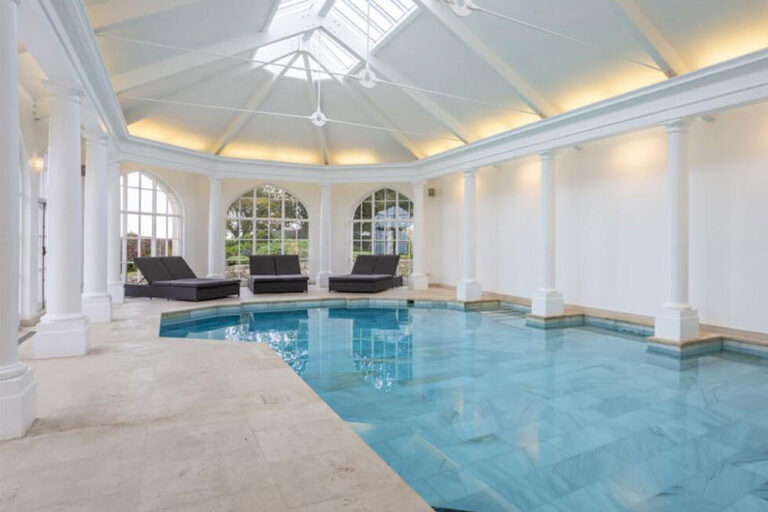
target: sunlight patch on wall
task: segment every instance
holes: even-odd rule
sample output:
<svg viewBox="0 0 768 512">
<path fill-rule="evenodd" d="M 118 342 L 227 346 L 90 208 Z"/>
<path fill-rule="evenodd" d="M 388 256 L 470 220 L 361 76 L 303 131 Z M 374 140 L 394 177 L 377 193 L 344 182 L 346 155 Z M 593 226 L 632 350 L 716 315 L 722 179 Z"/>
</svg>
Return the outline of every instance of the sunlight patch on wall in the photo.
<svg viewBox="0 0 768 512">
<path fill-rule="evenodd" d="M 206 151 L 211 142 L 208 138 L 198 134 L 181 129 L 177 126 L 172 124 L 150 119 L 143 119 L 133 123 L 128 126 L 129 133 L 134 136 L 197 151 Z"/>
<path fill-rule="evenodd" d="M 264 145 L 249 143 L 230 143 L 224 149 L 220 155 L 224 157 L 243 159 L 263 160 L 305 164 L 323 164 L 321 156 L 318 152 L 298 147 L 270 145 Z"/>
<path fill-rule="evenodd" d="M 730 33 L 721 37 L 714 37 L 700 42 L 694 64 L 699 68 L 719 63 L 734 58 L 768 47 L 768 25 L 762 24 L 762 26 L 746 28 L 742 26 Z"/>
</svg>

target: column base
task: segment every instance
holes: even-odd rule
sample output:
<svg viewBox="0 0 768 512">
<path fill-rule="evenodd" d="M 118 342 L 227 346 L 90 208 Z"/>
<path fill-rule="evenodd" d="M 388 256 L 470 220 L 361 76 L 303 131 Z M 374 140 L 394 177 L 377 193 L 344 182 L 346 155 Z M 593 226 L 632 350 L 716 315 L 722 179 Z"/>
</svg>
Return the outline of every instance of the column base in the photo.
<svg viewBox="0 0 768 512">
<path fill-rule="evenodd" d="M 16 363 L 13 367 L 0 369 L 0 440 L 4 440 L 22 437 L 33 423 L 36 415 L 36 385 L 33 368 L 21 363 Z M 11 378 L 2 378 L 2 374 L 12 374 Z"/>
<path fill-rule="evenodd" d="M 409 276 L 408 281 L 408 288 L 411 290 L 424 290 L 428 288 L 429 283 L 426 274 L 422 273 L 414 273 Z"/>
<path fill-rule="evenodd" d="M 111 297 L 112 304 L 124 304 L 124 287 L 122 282 L 112 282 L 108 284 L 108 292 Z"/>
<path fill-rule="evenodd" d="M 89 326 L 87 317 L 83 313 L 59 318 L 50 318 L 46 314 L 36 328 L 36 333 L 33 340 L 34 348 L 34 357 L 38 359 L 63 357 L 80 356 L 87 354 L 89 347 Z"/>
<path fill-rule="evenodd" d="M 84 294 L 82 297 L 82 306 L 83 314 L 88 317 L 90 323 L 106 323 L 111 321 L 111 296 L 108 294 L 100 294 L 88 295 Z"/>
<path fill-rule="evenodd" d="M 482 299 L 482 286 L 477 280 L 462 280 L 457 287 L 457 299 L 461 301 L 474 301 Z"/>
<path fill-rule="evenodd" d="M 564 313 L 564 302 L 562 294 L 556 290 L 546 289 L 540 289 L 532 298 L 532 304 L 531 315 L 544 318 L 554 316 L 562 316 Z"/>
<path fill-rule="evenodd" d="M 319 271 L 316 277 L 316 286 L 323 288 L 329 288 L 329 277 L 333 274 L 329 271 Z"/>
<path fill-rule="evenodd" d="M 224 277 L 224 275 L 219 273 L 219 274 L 208 273 L 206 277 L 207 278 L 223 279 Z"/>
<path fill-rule="evenodd" d="M 655 319 L 654 338 L 671 342 L 682 344 L 687 341 L 700 338 L 698 311 L 690 308 L 665 308 Z"/>
</svg>

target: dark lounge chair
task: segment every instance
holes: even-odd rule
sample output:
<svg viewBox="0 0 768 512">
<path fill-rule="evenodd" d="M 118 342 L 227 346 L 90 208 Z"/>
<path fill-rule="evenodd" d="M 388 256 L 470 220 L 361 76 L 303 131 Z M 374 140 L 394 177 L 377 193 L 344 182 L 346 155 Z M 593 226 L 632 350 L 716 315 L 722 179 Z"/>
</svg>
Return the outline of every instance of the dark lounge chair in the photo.
<svg viewBox="0 0 768 512">
<path fill-rule="evenodd" d="M 192 301 L 198 301 L 222 298 L 240 294 L 240 279 L 198 278 L 182 257 L 140 257 L 134 258 L 134 263 L 148 284 L 124 284 L 125 297 L 140 297 L 161 298 Z"/>
<path fill-rule="evenodd" d="M 376 293 L 390 288 L 402 286 L 402 276 L 396 275 L 400 255 L 383 255 L 379 256 L 367 255 L 359 255 L 355 261 L 351 274 L 329 277 L 329 291 Z"/>
<path fill-rule="evenodd" d="M 301 273 L 299 257 L 294 255 L 258 256 L 252 255 L 249 260 L 251 274 L 248 280 L 248 289 L 255 294 L 291 292 L 307 292 L 309 277 Z"/>
</svg>

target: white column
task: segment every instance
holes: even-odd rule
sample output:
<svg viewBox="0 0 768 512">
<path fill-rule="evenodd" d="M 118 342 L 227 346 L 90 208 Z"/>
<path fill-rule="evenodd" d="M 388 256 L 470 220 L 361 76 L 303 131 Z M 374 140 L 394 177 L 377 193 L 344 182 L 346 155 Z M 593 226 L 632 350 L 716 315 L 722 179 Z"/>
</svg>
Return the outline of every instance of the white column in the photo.
<svg viewBox="0 0 768 512">
<path fill-rule="evenodd" d="M 687 154 L 687 121 L 679 120 L 667 125 L 668 131 L 669 159 L 668 178 L 668 210 L 669 290 L 668 300 L 665 304 L 662 312 L 655 318 L 655 337 L 677 342 L 699 338 L 699 320 L 697 311 L 688 305 L 689 277 L 689 168 Z"/>
<path fill-rule="evenodd" d="M 463 229 L 464 235 L 464 248 L 463 277 L 457 288 L 457 296 L 458 300 L 466 301 L 479 300 L 482 296 L 482 288 L 480 283 L 476 279 L 476 245 L 475 222 L 475 192 L 476 172 L 473 170 L 464 171 L 464 225 Z"/>
<path fill-rule="evenodd" d="M 111 322 L 111 298 L 107 289 L 107 255 L 108 245 L 107 241 L 108 225 L 107 202 L 108 191 L 107 184 L 107 151 L 108 137 L 100 133 L 85 133 L 86 149 L 84 208 L 83 292 L 82 297 L 83 312 L 91 322 Z"/>
<path fill-rule="evenodd" d="M 413 265 L 412 272 L 408 280 L 409 289 L 414 290 L 422 290 L 428 288 L 428 280 L 425 270 L 425 262 L 426 256 L 425 252 L 424 209 L 424 196 L 425 182 L 417 182 L 413 184 L 413 230 L 412 237 Z"/>
<path fill-rule="evenodd" d="M 532 299 L 532 315 L 546 317 L 563 315 L 564 309 L 564 303 L 562 294 L 556 290 L 556 204 L 555 181 L 555 156 L 553 152 L 543 152 L 541 156 L 540 214 L 540 251 L 539 255 L 540 263 L 540 287 Z"/>
<path fill-rule="evenodd" d="M 224 256 L 225 252 L 224 229 L 224 219 L 222 207 L 222 183 L 220 178 L 212 176 L 209 180 L 209 211 L 208 264 L 208 277 L 223 277 L 224 273 Z"/>
<path fill-rule="evenodd" d="M 323 288 L 328 288 L 328 279 L 331 274 L 330 264 L 331 260 L 331 188 L 330 184 L 324 184 L 321 189 L 320 231 L 320 246 L 319 271 L 316 277 L 316 285 Z"/>
<path fill-rule="evenodd" d="M 47 302 L 46 312 L 37 327 L 34 339 L 34 351 L 37 358 L 74 356 L 87 354 L 89 344 L 89 322 L 82 310 L 81 290 L 83 266 L 83 232 L 81 166 L 80 111 L 82 91 L 77 87 L 47 83 L 51 98 L 49 125 L 49 166 L 47 207 L 47 269 L 45 287 Z"/>
<path fill-rule="evenodd" d="M 124 290 L 121 275 L 121 258 L 122 252 L 120 206 L 120 160 L 110 160 L 108 164 L 107 175 L 107 274 L 107 288 L 113 304 L 122 304 L 124 300 Z"/>
<path fill-rule="evenodd" d="M 19 181 L 20 177 L 19 138 L 17 15 L 18 0 L 0 0 L 0 102 L 0 161 L 0 251 L 0 335 L 0 440 L 22 437 L 34 420 L 36 387 L 33 369 L 18 360 L 18 316 L 19 278 L 18 274 L 20 241 L 19 232 Z"/>
</svg>

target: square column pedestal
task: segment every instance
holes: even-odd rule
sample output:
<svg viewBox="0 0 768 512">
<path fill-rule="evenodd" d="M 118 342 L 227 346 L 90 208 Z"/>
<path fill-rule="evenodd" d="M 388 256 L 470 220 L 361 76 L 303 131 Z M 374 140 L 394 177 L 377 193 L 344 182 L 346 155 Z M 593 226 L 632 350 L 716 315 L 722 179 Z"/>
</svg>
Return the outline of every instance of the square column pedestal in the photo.
<svg viewBox="0 0 768 512">
<path fill-rule="evenodd" d="M 100 294 L 88 295 L 84 294 L 82 297 L 82 310 L 84 315 L 88 317 L 89 321 L 93 323 L 106 323 L 111 321 L 111 296 L 108 294 Z"/>
<path fill-rule="evenodd" d="M 477 280 L 462 280 L 457 287 L 457 298 L 461 301 L 474 301 L 482 299 L 482 286 Z"/>
<path fill-rule="evenodd" d="M 563 295 L 559 292 L 555 290 L 539 290 L 532 298 L 532 307 L 531 314 L 535 316 L 544 318 L 549 317 L 562 316 L 564 313 L 564 302 Z"/>
<path fill-rule="evenodd" d="M 34 377 L 34 371 L 31 367 L 18 362 L 14 366 L 4 369 L 4 373 L 19 373 L 6 379 L 0 374 L 0 440 L 12 439 L 22 437 L 34 421 L 36 414 L 36 385 Z"/>
<path fill-rule="evenodd" d="M 124 304 L 124 285 L 120 282 L 116 282 L 114 283 L 108 283 L 108 292 L 111 298 L 111 304 Z"/>
<path fill-rule="evenodd" d="M 87 354 L 89 347 L 89 326 L 88 319 L 83 313 L 70 316 L 64 316 L 60 318 L 48 318 L 44 316 L 38 324 L 34 338 L 34 356 L 39 359 L 44 358 L 79 356 Z"/>
<path fill-rule="evenodd" d="M 329 288 L 329 277 L 333 274 L 329 271 L 319 271 L 316 277 L 316 285 L 321 288 Z"/>
<path fill-rule="evenodd" d="M 423 290 L 428 289 L 429 284 L 427 275 L 423 273 L 413 273 L 408 278 L 408 288 L 411 290 Z M 480 287 L 479 282 L 477 287 Z"/>
<path fill-rule="evenodd" d="M 665 308 L 660 314 L 655 317 L 655 325 L 654 338 L 671 342 L 682 344 L 688 341 L 700 339 L 699 320 L 698 312 L 690 308 L 677 309 L 675 308 Z"/>
</svg>

